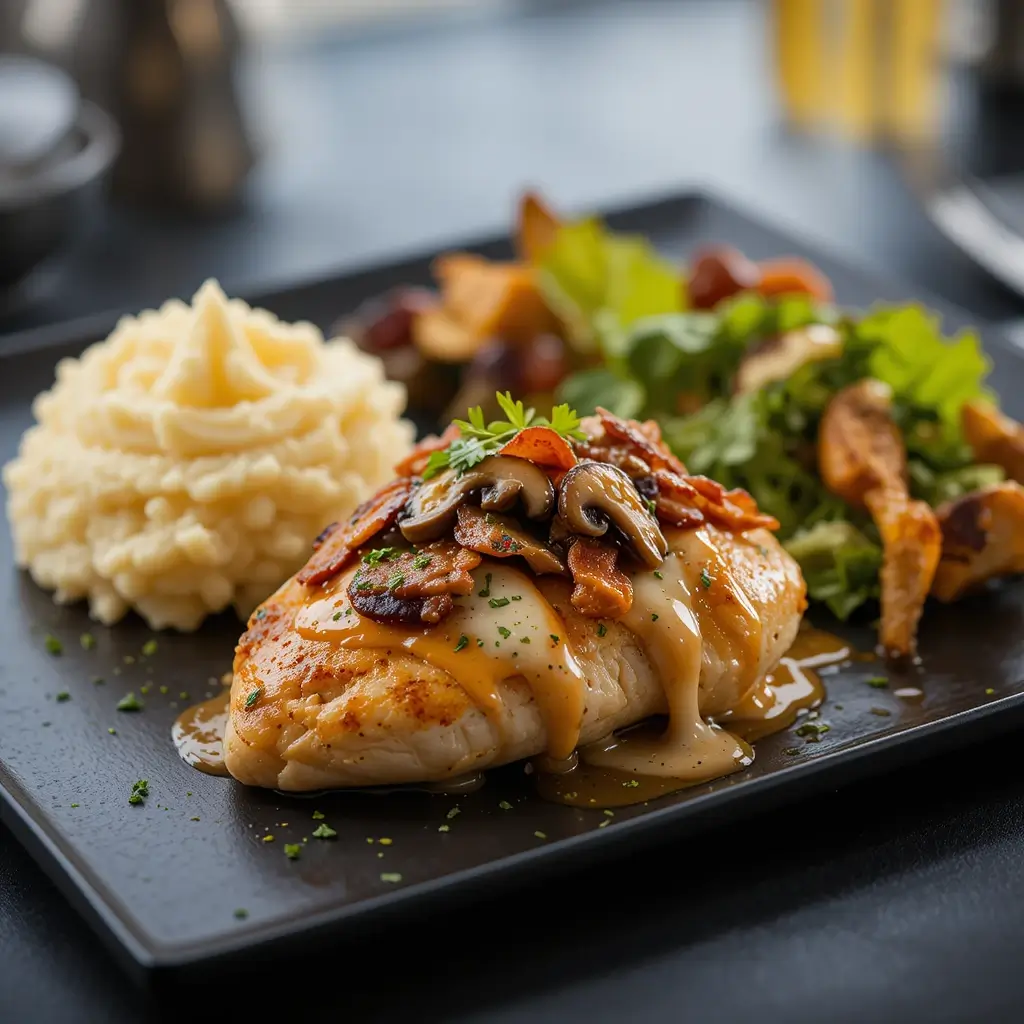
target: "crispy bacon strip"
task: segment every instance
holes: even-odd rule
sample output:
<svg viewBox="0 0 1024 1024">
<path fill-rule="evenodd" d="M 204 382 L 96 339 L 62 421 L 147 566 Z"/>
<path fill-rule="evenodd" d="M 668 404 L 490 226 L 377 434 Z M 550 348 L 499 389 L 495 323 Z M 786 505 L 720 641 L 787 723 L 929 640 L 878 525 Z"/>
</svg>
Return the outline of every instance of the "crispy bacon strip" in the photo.
<svg viewBox="0 0 1024 1024">
<path fill-rule="evenodd" d="M 547 469 L 567 470 L 573 467 L 578 461 L 570 443 L 553 429 L 543 426 L 533 426 L 522 430 L 500 449 L 500 454 L 523 458 Z"/>
<path fill-rule="evenodd" d="M 470 594 L 474 586 L 471 573 L 481 562 L 481 556 L 451 541 L 437 541 L 420 549 L 409 550 L 370 564 L 363 561 L 349 583 L 348 594 L 354 608 L 361 614 L 386 622 L 408 622 L 417 620 L 434 623 L 439 621 L 453 609 L 452 597 Z"/>
<path fill-rule="evenodd" d="M 379 533 L 393 525 L 413 489 L 412 478 L 399 476 L 356 509 L 348 523 L 342 527 L 337 524 L 320 535 L 314 554 L 295 578 L 300 584 L 310 586 L 322 584 L 340 572 L 352 561 L 358 548 L 364 545 Z"/>
<path fill-rule="evenodd" d="M 659 428 L 652 422 L 642 424 L 636 421 L 627 421 L 615 416 L 599 406 L 596 413 L 607 437 L 632 449 L 632 453 L 645 460 L 652 470 L 667 469 L 684 476 L 686 470 L 682 463 L 661 440 Z"/>
<path fill-rule="evenodd" d="M 486 512 L 475 506 L 464 505 L 459 507 L 454 532 L 455 540 L 465 548 L 492 557 L 502 558 L 522 556 L 536 574 L 564 574 L 565 568 L 561 560 L 551 548 L 525 531 L 514 519 Z"/>
<path fill-rule="evenodd" d="M 774 517 L 761 513 L 751 495 L 742 489 L 727 490 L 718 483 L 704 476 L 683 476 L 664 470 L 659 470 L 653 475 L 658 486 L 657 515 L 673 525 L 689 528 L 706 520 L 731 531 L 738 532 L 759 528 L 777 530 L 780 524 Z M 694 523 L 693 516 L 687 516 L 687 508 L 700 517 Z"/>
<path fill-rule="evenodd" d="M 630 580 L 617 566 L 618 548 L 590 538 L 579 538 L 572 543 L 568 555 L 568 564 L 575 585 L 571 597 L 571 604 L 584 615 L 596 618 L 619 617 L 630 610 L 633 599 L 633 588 Z"/>
<path fill-rule="evenodd" d="M 424 470 L 431 454 L 445 449 L 460 436 L 460 429 L 454 424 L 450 424 L 441 436 L 433 435 L 428 435 L 415 445 L 408 455 L 395 466 L 395 472 L 397 476 L 419 476 Z"/>
</svg>

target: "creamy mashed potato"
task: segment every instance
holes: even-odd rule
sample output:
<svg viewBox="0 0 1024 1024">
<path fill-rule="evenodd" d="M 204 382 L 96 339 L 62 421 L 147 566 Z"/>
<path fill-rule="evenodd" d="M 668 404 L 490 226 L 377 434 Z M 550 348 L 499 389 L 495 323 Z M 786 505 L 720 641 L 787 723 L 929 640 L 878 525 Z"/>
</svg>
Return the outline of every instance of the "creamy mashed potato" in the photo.
<svg viewBox="0 0 1024 1024">
<path fill-rule="evenodd" d="M 414 429 L 399 417 L 406 401 L 403 387 L 385 380 L 380 362 L 344 339 L 327 343 L 312 324 L 285 324 L 268 313 L 227 298 L 215 282 L 208 281 L 188 305 L 174 299 L 155 311 L 123 319 L 109 338 L 57 366 L 55 385 L 34 401 L 36 424 L 25 433 L 18 456 L 3 469 L 8 515 L 18 563 L 60 603 L 88 598 L 92 616 L 109 625 L 135 608 L 153 628 L 195 629 L 207 615 L 233 604 L 243 616 L 302 565 L 318 532 L 329 522 L 342 517 L 392 476 L 392 465 L 410 449 Z"/>
</svg>

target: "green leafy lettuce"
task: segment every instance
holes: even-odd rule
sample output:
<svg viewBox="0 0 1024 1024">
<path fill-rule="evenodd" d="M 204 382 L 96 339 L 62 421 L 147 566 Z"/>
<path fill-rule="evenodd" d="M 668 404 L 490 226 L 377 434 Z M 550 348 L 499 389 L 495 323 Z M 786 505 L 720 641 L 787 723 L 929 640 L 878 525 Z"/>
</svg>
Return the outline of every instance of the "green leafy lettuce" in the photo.
<svg viewBox="0 0 1024 1024">
<path fill-rule="evenodd" d="M 816 472 L 816 440 L 819 421 L 831 397 L 840 389 L 868 376 L 892 388 L 895 416 L 906 440 L 912 493 L 934 505 L 1003 478 L 999 468 L 974 464 L 961 432 L 959 412 L 966 399 L 992 397 L 983 384 L 989 365 L 975 334 L 967 331 L 950 340 L 943 337 L 938 319 L 919 306 L 876 307 L 858 319 L 799 295 L 770 299 L 744 292 L 709 311 L 687 310 L 681 276 L 641 241 L 615 236 L 593 219 L 562 228 L 539 269 L 546 296 L 570 325 L 573 343 L 592 355 L 591 364 L 564 380 L 558 397 L 584 416 L 600 405 L 621 416 L 657 418 L 666 441 L 694 473 L 708 474 L 727 486 L 748 489 L 763 510 L 780 520 L 779 537 L 802 566 L 810 595 L 843 619 L 878 595 L 882 548 L 870 518 L 827 491 Z M 807 363 L 787 378 L 748 394 L 734 395 L 734 381 L 742 359 L 762 342 L 809 324 L 829 324 L 839 333 L 842 345 L 839 355 Z"/>
</svg>

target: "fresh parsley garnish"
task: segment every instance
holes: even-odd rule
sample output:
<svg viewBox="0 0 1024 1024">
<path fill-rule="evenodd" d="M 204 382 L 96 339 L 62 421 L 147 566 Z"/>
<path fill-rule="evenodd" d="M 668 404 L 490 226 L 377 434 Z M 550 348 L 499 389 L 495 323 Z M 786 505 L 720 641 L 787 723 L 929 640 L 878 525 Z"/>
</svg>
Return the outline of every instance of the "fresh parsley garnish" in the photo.
<svg viewBox="0 0 1024 1024">
<path fill-rule="evenodd" d="M 94 648 L 96 643 L 95 637 L 90 633 L 83 633 L 80 637 L 80 644 L 83 649 L 90 650 Z"/>
<path fill-rule="evenodd" d="M 302 848 L 300 844 L 284 844 L 284 852 L 286 857 L 291 860 L 296 860 L 300 857 Z"/>
<path fill-rule="evenodd" d="M 59 639 L 51 634 L 47 634 L 44 639 L 44 646 L 47 652 L 54 656 L 60 656 L 63 652 L 63 644 Z"/>
<path fill-rule="evenodd" d="M 396 570 L 389 578 L 387 582 L 387 589 L 393 591 L 404 585 L 405 579 L 404 574 Z"/>
<path fill-rule="evenodd" d="M 134 805 L 138 805 L 143 803 L 145 798 L 149 796 L 148 781 L 144 779 L 141 779 L 132 784 L 131 791 L 128 800 L 129 804 Z"/>
<path fill-rule="evenodd" d="M 478 597 L 490 597 L 490 589 L 492 577 L 492 573 L 487 573 L 485 576 L 485 586 L 478 593 Z"/>
<path fill-rule="evenodd" d="M 873 676 L 866 680 L 867 684 L 873 688 L 886 688 L 888 685 L 888 678 L 884 676 Z"/>
<path fill-rule="evenodd" d="M 488 603 L 490 608 L 495 609 L 509 605 L 510 601 L 509 597 L 503 597 L 499 598 L 491 598 Z"/>
<path fill-rule="evenodd" d="M 412 565 L 414 569 L 421 570 L 429 566 L 432 560 L 432 556 L 421 553 L 414 558 Z"/>
<path fill-rule="evenodd" d="M 246 710 L 250 709 L 255 706 L 262 694 L 262 688 L 258 687 L 249 693 L 246 698 L 244 706 Z"/>
<path fill-rule="evenodd" d="M 142 655 L 149 657 L 155 655 L 158 649 L 158 641 L 152 637 L 144 643 L 141 649 Z"/>
<path fill-rule="evenodd" d="M 362 561 L 371 566 L 377 566 L 382 562 L 388 560 L 398 554 L 398 550 L 393 547 L 386 547 L 384 548 L 374 549 L 364 555 Z"/>
<path fill-rule="evenodd" d="M 701 569 L 700 578 L 700 582 L 705 589 L 709 589 L 712 585 L 715 579 L 710 575 L 705 567 Z"/>
<path fill-rule="evenodd" d="M 426 480 L 449 468 L 460 475 L 496 452 L 515 437 L 517 433 L 531 426 L 546 426 L 568 440 L 582 440 L 585 436 L 580 429 L 580 419 L 567 403 L 555 406 L 549 417 L 538 416 L 534 409 L 525 407 L 521 400 L 513 400 L 510 393 L 496 393 L 496 399 L 506 419 L 486 423 L 482 408 L 478 406 L 468 411 L 466 420 L 457 419 L 453 421 L 460 431 L 460 436 L 445 449 L 431 454 L 422 475 Z"/>
<path fill-rule="evenodd" d="M 602 637 L 606 636 L 607 632 L 607 628 L 604 623 L 599 623 L 597 627 L 597 633 L 598 637 Z"/>
<path fill-rule="evenodd" d="M 69 692 L 65 691 L 61 691 L 56 694 L 55 698 L 57 702 L 64 702 L 70 700 L 71 696 Z"/>
<path fill-rule="evenodd" d="M 325 823 L 321 823 L 312 833 L 313 837 L 321 839 L 328 839 L 335 838 L 338 832 Z"/>
<path fill-rule="evenodd" d="M 461 634 L 457 643 L 453 650 L 458 653 L 468 646 L 469 640 L 466 634 Z"/>
<path fill-rule="evenodd" d="M 129 712 L 141 711 L 144 706 L 143 702 L 138 699 L 133 692 L 129 692 L 119 700 L 116 706 L 116 710 L 120 711 Z"/>
<path fill-rule="evenodd" d="M 498 626 L 497 629 L 499 633 L 504 639 L 508 639 L 511 635 L 511 630 L 506 627 L 502 626 Z"/>
</svg>

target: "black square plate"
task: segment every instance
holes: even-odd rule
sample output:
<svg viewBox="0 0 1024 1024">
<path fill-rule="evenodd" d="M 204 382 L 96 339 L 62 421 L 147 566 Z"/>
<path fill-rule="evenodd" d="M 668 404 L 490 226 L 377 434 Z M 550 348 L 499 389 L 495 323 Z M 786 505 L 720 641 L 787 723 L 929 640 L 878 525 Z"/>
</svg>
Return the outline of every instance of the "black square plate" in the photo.
<svg viewBox="0 0 1024 1024">
<path fill-rule="evenodd" d="M 864 682 L 878 669 L 861 662 L 827 678 L 829 697 L 821 714 L 832 728 L 815 744 L 784 733 L 759 742 L 754 767 L 737 775 L 608 816 L 540 801 L 519 766 L 497 771 L 482 790 L 459 799 L 421 794 L 338 794 L 313 798 L 287 797 L 199 774 L 179 760 L 168 735 L 179 705 L 217 689 L 216 679 L 228 669 L 240 623 L 222 616 L 193 636 L 160 636 L 156 653 L 142 654 L 149 632 L 134 618 L 108 630 L 91 625 L 83 607 L 60 608 L 13 567 L 7 530 L 0 539 L 0 814 L 129 968 L 139 975 L 204 967 L 272 944 L 301 942 L 523 879 L 709 824 L 754 814 L 778 802 L 1017 725 L 1024 717 L 1024 587 L 1012 584 L 950 608 L 928 609 L 921 638 L 923 700 L 912 704 Z M 863 308 L 878 300 L 921 300 L 941 312 L 948 332 L 969 324 L 967 315 L 890 281 L 874 281 L 706 196 L 684 195 L 613 212 L 607 219 L 614 228 L 648 235 L 667 255 L 681 259 L 698 243 L 720 240 L 759 258 L 796 253 L 814 259 L 832 279 L 842 304 Z M 52 382 L 54 363 L 107 333 L 113 317 L 8 338 L 0 363 L 0 458 L 9 459 L 29 422 L 31 398 Z M 250 298 L 286 318 L 329 324 L 363 300 L 399 283 L 429 283 L 429 256 L 393 266 Z M 986 346 L 996 365 L 994 380 L 1012 415 L 1024 413 L 1024 362 L 1006 339 L 986 329 Z M 317 810 L 339 834 L 330 842 L 310 838 L 297 861 L 286 858 L 282 847 L 311 835 Z M 148 688 L 142 713 L 119 713 L 114 707 L 124 692 Z M 127 804 L 131 783 L 147 777 L 151 795 L 143 807 Z M 466 246 L 498 258 L 510 252 L 506 239 Z M 863 651 L 874 644 L 870 629 L 843 631 Z M 63 641 L 63 654 L 47 653 L 47 633 Z M 84 631 L 96 636 L 93 650 L 78 643 Z"/>
</svg>

